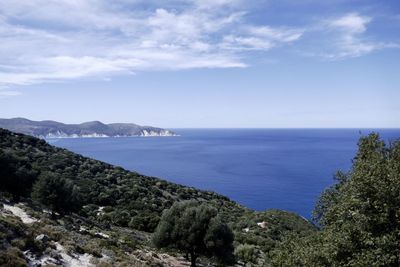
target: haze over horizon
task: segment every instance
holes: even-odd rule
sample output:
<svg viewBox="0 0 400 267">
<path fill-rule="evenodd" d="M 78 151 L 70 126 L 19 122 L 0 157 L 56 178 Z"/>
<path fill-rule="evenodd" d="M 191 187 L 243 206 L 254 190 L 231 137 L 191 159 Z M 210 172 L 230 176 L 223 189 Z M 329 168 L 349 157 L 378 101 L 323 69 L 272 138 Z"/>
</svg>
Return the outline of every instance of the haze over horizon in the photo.
<svg viewBox="0 0 400 267">
<path fill-rule="evenodd" d="M 0 1 L 0 118 L 24 117 L 33 120 L 53 120 L 65 123 L 77 123 L 96 120 L 106 123 L 127 122 L 166 128 L 400 128 L 400 74 L 400 3 L 396 1 L 352 1 L 337 0 L 326 2 L 311 0 L 301 2 L 262 0 L 251 1 L 235 0 L 169 0 L 165 1 L 119 0 L 111 4 L 104 0 L 60 1 L 34 0 Z"/>
</svg>

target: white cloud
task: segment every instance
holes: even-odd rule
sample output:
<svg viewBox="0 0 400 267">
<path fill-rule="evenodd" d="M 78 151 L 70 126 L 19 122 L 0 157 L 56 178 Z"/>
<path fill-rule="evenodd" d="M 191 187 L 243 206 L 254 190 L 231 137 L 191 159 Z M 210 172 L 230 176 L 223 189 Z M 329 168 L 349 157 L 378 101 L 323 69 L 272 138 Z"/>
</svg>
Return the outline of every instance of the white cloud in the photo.
<svg viewBox="0 0 400 267">
<path fill-rule="evenodd" d="M 236 51 L 240 50 L 244 51 L 249 50 L 257 50 L 266 51 L 271 49 L 281 44 L 297 41 L 302 36 L 303 32 L 301 29 L 279 28 L 274 28 L 267 26 L 247 26 L 242 29 L 235 35 L 225 35 L 223 41 L 220 46 L 225 49 L 236 50 Z"/>
<path fill-rule="evenodd" d="M 5 90 L 1 88 L 0 89 L 0 98 L 4 98 L 9 97 L 17 96 L 21 95 L 21 92 L 10 90 Z"/>
<path fill-rule="evenodd" d="M 249 50 L 268 50 L 275 46 L 274 45 L 270 40 L 256 37 L 245 37 L 230 35 L 228 35 L 224 37 L 224 42 L 220 45 L 225 49 L 242 51 Z"/>
<path fill-rule="evenodd" d="M 267 38 L 271 40 L 282 42 L 290 42 L 298 40 L 302 35 L 303 34 L 303 30 L 299 29 L 281 28 L 274 28 L 267 26 L 262 26 L 258 27 L 253 26 L 249 27 L 248 28 L 249 33 L 250 33 L 260 37 Z"/>
<path fill-rule="evenodd" d="M 111 75 L 156 70 L 174 70 L 194 68 L 226 68 L 246 66 L 242 52 L 252 50 L 266 51 L 279 45 L 298 40 L 301 35 L 299 31 L 283 27 L 255 26 L 246 22 L 245 11 L 242 7 L 241 0 L 172 0 L 166 1 L 120 0 L 111 2 L 104 0 L 61 0 L 57 1 L 43 0 L 16 0 L 12 1 L 0 0 L 0 85 L 24 85 L 49 81 L 72 79 L 93 76 L 109 77 Z"/>
<path fill-rule="evenodd" d="M 209 9 L 219 7 L 235 6 L 239 4 L 242 1 L 238 0 L 195 0 L 195 2 L 198 8 L 203 9 Z"/>
<path fill-rule="evenodd" d="M 144 0 L 117 0 L 112 2 L 105 0 L 13 0 L 0 0 L 0 86 L 25 85 L 36 83 L 73 79 L 97 76 L 101 79 L 121 74 L 130 74 L 142 71 L 165 70 L 176 70 L 196 68 L 218 68 L 247 67 L 247 57 L 254 51 L 267 51 L 296 42 L 300 51 L 311 41 L 313 53 L 329 59 L 340 59 L 364 55 L 376 50 L 397 45 L 374 41 L 367 38 L 367 29 L 373 18 L 352 13 L 324 21 L 319 28 L 296 27 L 261 25 L 255 25 L 249 22 L 243 0 L 170 0 L 166 1 Z"/>
<path fill-rule="evenodd" d="M 361 56 L 383 48 L 386 48 L 392 46 L 391 44 L 369 40 L 365 35 L 368 24 L 372 21 L 372 17 L 362 16 L 357 13 L 350 13 L 325 22 L 325 27 L 329 32 L 330 37 L 326 40 L 331 43 L 323 46 L 328 50 L 321 54 L 325 58 L 334 60 Z"/>
<path fill-rule="evenodd" d="M 333 27 L 341 28 L 347 32 L 352 33 L 361 33 L 365 31 L 366 31 L 366 27 L 368 23 L 372 20 L 370 17 L 361 16 L 357 13 L 350 13 L 336 19 L 335 19 L 329 23 Z"/>
</svg>

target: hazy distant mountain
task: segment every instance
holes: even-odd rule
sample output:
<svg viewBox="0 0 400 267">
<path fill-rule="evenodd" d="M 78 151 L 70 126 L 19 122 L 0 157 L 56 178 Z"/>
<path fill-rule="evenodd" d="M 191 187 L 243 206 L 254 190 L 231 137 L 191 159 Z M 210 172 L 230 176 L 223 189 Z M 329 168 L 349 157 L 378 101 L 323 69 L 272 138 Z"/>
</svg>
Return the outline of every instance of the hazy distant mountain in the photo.
<svg viewBox="0 0 400 267">
<path fill-rule="evenodd" d="M 148 126 L 142 126 L 131 123 L 119 123 L 105 124 L 98 121 L 94 121 L 77 124 L 66 124 L 54 121 L 47 120 L 45 121 L 33 121 L 23 118 L 14 118 L 12 119 L 0 119 L 0 128 L 4 128 L 16 132 L 30 135 L 41 138 L 91 137 L 119 137 L 142 136 L 177 136 L 174 132 L 165 129 Z"/>
</svg>

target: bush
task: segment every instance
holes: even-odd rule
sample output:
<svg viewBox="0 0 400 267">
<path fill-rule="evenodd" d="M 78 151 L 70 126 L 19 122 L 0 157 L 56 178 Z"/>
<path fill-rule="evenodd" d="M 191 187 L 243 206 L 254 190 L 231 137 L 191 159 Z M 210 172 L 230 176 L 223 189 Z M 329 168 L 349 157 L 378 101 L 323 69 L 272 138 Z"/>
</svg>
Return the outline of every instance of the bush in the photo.
<svg viewBox="0 0 400 267">
<path fill-rule="evenodd" d="M 227 225 L 223 224 L 217 216 L 217 210 L 205 204 L 201 204 L 193 201 L 176 203 L 168 210 L 164 212 L 153 236 L 153 243 L 159 248 L 167 247 L 177 249 L 190 256 L 191 266 L 196 266 L 196 260 L 199 255 L 213 256 L 222 262 L 228 262 L 232 260 L 233 245 L 232 247 L 233 237 L 232 232 Z"/>
<path fill-rule="evenodd" d="M 52 173 L 45 172 L 40 175 L 36 183 L 34 184 L 32 194 L 32 199 L 46 206 L 52 210 L 57 212 L 62 213 L 73 211 L 79 209 L 81 204 L 79 200 L 79 195 L 74 189 L 72 184 L 67 180 Z"/>
<path fill-rule="evenodd" d="M 234 254 L 237 260 L 242 262 L 245 264 L 249 263 L 251 264 L 255 264 L 257 263 L 260 256 L 260 254 L 256 246 L 247 244 L 239 244 L 235 249 Z"/>
<path fill-rule="evenodd" d="M 28 265 L 25 259 L 23 254 L 19 249 L 12 247 L 4 251 L 0 251 L 0 266 L 4 266 L 23 267 L 27 267 Z"/>
<path fill-rule="evenodd" d="M 361 138 L 359 142 L 359 149 L 350 171 L 345 174 L 339 173 L 337 177 L 338 183 L 333 186 L 323 193 L 316 207 L 315 217 L 322 230 L 318 233 L 304 238 L 292 237 L 284 241 L 279 248 L 274 251 L 272 259 L 273 266 L 293 266 L 293 264 L 301 266 L 399 266 L 400 256 L 400 142 L 395 142 L 387 147 L 377 134 L 372 134 L 367 137 Z"/>
</svg>

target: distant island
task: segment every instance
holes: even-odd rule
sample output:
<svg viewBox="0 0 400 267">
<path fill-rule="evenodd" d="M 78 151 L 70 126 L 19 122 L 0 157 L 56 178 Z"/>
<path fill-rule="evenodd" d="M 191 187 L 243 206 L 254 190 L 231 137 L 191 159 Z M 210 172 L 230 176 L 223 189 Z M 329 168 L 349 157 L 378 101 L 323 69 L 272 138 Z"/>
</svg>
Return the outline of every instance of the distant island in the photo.
<svg viewBox="0 0 400 267">
<path fill-rule="evenodd" d="M 14 118 L 10 119 L 0 119 L 0 128 L 2 128 L 19 133 L 25 134 L 40 138 L 80 138 L 103 137 L 128 137 L 141 136 L 145 137 L 150 136 L 177 136 L 177 134 L 172 131 L 160 128 L 148 126 L 142 126 L 131 123 L 117 123 L 105 124 L 99 121 L 94 121 L 77 124 L 66 124 L 50 120 L 40 121 L 34 121 L 23 118 Z"/>
</svg>

